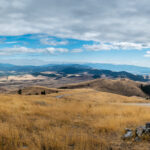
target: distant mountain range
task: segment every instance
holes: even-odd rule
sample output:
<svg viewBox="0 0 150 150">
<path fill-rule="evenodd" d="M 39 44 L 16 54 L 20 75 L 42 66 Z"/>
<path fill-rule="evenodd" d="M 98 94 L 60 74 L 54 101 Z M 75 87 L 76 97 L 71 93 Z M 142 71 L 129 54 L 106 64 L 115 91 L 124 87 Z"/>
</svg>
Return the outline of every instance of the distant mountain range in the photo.
<svg viewBox="0 0 150 150">
<path fill-rule="evenodd" d="M 150 73 L 150 68 L 146 67 L 137 66 L 129 65 L 118 65 L 114 64 L 98 63 L 82 63 L 84 64 L 79 64 L 80 66 L 89 67 L 96 69 L 108 70 L 115 71 L 124 71 L 129 72 L 135 74 L 149 75 Z M 27 66 L 20 66 L 9 64 L 0 64 L 0 71 L 10 71 L 27 72 L 31 71 L 31 72 L 35 71 L 34 72 L 38 70 L 36 69 L 40 69 L 40 71 L 44 71 L 52 68 L 55 69 L 53 68 L 57 69 L 61 69 L 63 67 L 70 66 L 72 65 L 73 66 L 77 64 L 73 64 L 69 63 L 71 64 L 67 63 L 69 64 L 51 64 L 40 66 L 31 66 L 33 65 Z"/>
<path fill-rule="evenodd" d="M 96 69 L 101 69 L 115 71 L 125 71 L 135 74 L 149 75 L 150 73 L 150 68 L 146 67 L 143 67 L 131 65 L 121 65 L 113 64 L 97 63 L 87 63 L 83 64 L 86 65 Z"/>
<path fill-rule="evenodd" d="M 85 78 L 95 79 L 100 78 L 127 78 L 131 80 L 145 82 L 150 81 L 149 76 L 142 75 L 144 74 L 148 74 L 148 71 L 150 74 L 150 68 L 141 67 L 124 65 L 101 64 L 96 64 L 88 63 L 86 64 L 58 64 L 54 64 L 39 66 L 19 66 L 8 64 L 0 64 L 0 76 L 20 75 L 26 74 L 30 74 L 34 76 L 40 76 L 38 75 L 44 76 L 56 78 L 56 79 L 64 77 L 69 78 L 74 78 L 78 76 L 79 78 L 79 75 L 82 79 Z M 131 72 L 133 73 L 128 73 Z"/>
</svg>

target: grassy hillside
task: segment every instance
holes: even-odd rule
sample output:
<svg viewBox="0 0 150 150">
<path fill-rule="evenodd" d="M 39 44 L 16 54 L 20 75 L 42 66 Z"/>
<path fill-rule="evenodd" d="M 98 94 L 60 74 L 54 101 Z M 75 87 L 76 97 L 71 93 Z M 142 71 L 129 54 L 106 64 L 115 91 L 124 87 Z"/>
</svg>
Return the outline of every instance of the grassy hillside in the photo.
<svg viewBox="0 0 150 150">
<path fill-rule="evenodd" d="M 68 89 L 85 88 L 90 88 L 100 91 L 109 92 L 118 94 L 128 96 L 132 96 L 147 97 L 147 93 L 145 93 L 141 88 L 141 84 L 143 83 L 133 81 L 126 79 L 119 79 L 115 80 L 109 79 L 96 79 L 96 80 L 85 82 L 74 84 L 69 85 L 60 87 L 62 89 Z"/>
<path fill-rule="evenodd" d="M 142 148 L 147 149 L 149 148 L 149 143 L 142 144 L 138 143 L 126 142 L 121 140 L 121 136 L 125 127 L 135 127 L 144 123 L 150 120 L 150 110 L 148 107 L 136 106 L 130 105 L 130 103 L 140 102 L 149 102 L 145 100 L 133 97 L 127 97 L 109 93 L 104 92 L 100 92 L 90 89 L 78 89 L 74 90 L 66 90 L 48 95 L 1 95 L 0 104 L 0 149 L 3 150 L 99 150 L 122 149 L 120 150 L 129 149 L 134 149 L 138 150 Z"/>
</svg>

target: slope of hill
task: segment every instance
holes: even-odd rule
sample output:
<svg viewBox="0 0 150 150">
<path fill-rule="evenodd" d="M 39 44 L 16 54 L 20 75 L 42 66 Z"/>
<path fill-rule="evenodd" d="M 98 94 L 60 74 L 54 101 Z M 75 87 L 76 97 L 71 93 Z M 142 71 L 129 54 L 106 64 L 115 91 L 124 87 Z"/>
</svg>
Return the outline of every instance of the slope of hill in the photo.
<svg viewBox="0 0 150 150">
<path fill-rule="evenodd" d="M 60 89 L 69 89 L 86 88 L 91 88 L 96 90 L 101 91 L 107 92 L 114 93 L 127 96 L 132 96 L 147 97 L 147 95 L 141 88 L 142 83 L 138 82 L 136 82 L 126 79 L 119 79 L 115 80 L 109 79 L 96 79 L 96 80 L 84 82 L 82 83 L 69 85 L 60 87 Z"/>
</svg>

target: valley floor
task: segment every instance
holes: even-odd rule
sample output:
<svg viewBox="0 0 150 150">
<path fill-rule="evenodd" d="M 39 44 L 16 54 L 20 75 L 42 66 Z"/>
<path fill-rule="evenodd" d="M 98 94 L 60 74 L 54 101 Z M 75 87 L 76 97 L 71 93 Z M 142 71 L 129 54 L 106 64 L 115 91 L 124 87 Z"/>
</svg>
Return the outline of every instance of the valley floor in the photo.
<svg viewBox="0 0 150 150">
<path fill-rule="evenodd" d="M 133 105 L 133 103 L 147 103 L 149 102 L 141 98 L 120 96 L 120 95 L 103 92 L 99 92 L 91 89 L 76 89 L 72 90 L 65 90 L 58 93 L 46 95 L 20 95 L 0 94 L 0 149 L 3 150 L 111 150 L 149 150 L 149 143 L 145 141 L 136 143 L 133 141 L 123 141 L 121 138 L 124 132 L 124 128 L 135 128 L 150 121 L 150 108 L 140 105 Z"/>
</svg>

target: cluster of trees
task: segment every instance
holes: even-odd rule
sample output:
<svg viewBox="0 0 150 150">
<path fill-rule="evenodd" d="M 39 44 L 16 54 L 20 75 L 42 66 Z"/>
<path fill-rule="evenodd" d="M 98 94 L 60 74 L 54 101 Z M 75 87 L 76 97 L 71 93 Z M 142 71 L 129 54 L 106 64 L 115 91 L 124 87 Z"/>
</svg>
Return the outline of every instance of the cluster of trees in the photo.
<svg viewBox="0 0 150 150">
<path fill-rule="evenodd" d="M 41 92 L 41 95 L 46 95 L 46 94 L 45 90 Z"/>
<path fill-rule="evenodd" d="M 148 95 L 150 95 L 150 85 L 141 85 L 141 87 L 139 87 L 143 90 L 142 91 Z"/>
<path fill-rule="evenodd" d="M 20 88 L 17 93 L 20 95 L 22 95 L 22 90 Z M 44 90 L 45 91 L 41 91 L 41 95 L 46 95 L 46 91 Z M 35 94 L 38 95 L 38 93 Z"/>
<path fill-rule="evenodd" d="M 22 94 L 22 90 L 20 88 L 18 91 L 19 96 L 20 95 Z"/>
</svg>

